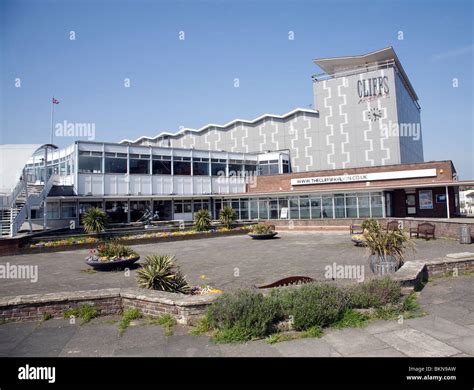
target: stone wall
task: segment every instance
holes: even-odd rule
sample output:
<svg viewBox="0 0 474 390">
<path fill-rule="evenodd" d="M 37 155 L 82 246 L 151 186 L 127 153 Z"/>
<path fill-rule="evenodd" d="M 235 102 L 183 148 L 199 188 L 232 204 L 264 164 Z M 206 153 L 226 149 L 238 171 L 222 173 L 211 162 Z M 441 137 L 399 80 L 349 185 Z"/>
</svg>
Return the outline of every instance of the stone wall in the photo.
<svg viewBox="0 0 474 390">
<path fill-rule="evenodd" d="M 187 295 L 134 288 L 125 289 L 109 289 L 41 294 L 7 297 L 0 298 L 0 322 L 19 321 L 41 321 L 46 313 L 51 317 L 62 318 L 66 310 L 83 305 L 92 305 L 96 307 L 101 315 L 119 314 L 129 308 L 138 308 L 145 316 L 158 317 L 165 314 L 170 314 L 179 324 L 190 325 L 195 323 L 197 318 L 201 317 L 205 312 L 209 304 L 215 300 L 218 294 L 206 295 Z"/>
</svg>

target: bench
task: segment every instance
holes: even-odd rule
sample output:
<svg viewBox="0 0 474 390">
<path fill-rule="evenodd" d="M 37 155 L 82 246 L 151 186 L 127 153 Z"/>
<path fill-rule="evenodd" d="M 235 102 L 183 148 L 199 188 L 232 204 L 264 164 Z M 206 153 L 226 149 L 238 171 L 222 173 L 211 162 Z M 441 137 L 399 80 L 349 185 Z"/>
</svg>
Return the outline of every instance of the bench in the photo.
<svg viewBox="0 0 474 390">
<path fill-rule="evenodd" d="M 410 228 L 410 237 L 416 236 L 416 238 L 420 238 L 420 236 L 424 236 L 427 240 L 431 236 L 434 240 L 435 238 L 435 225 L 434 225 L 430 223 L 420 223 L 422 224 L 418 224 L 416 228 Z"/>
</svg>

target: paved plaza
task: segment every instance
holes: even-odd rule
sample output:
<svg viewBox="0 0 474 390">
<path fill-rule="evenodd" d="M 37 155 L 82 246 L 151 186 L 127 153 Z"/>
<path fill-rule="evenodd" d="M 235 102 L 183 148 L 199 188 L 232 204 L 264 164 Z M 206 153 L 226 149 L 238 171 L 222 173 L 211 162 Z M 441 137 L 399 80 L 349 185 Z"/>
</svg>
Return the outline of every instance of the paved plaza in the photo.
<svg viewBox="0 0 474 390">
<path fill-rule="evenodd" d="M 268 241 L 252 240 L 247 236 L 233 236 L 152 244 L 138 245 L 132 246 L 143 258 L 150 254 L 174 254 L 191 285 L 202 285 L 201 274 L 206 276 L 205 282 L 211 286 L 226 290 L 269 283 L 287 276 L 298 275 L 309 276 L 319 280 L 324 280 L 325 266 L 335 264 L 367 265 L 367 253 L 365 248 L 355 247 L 346 233 L 281 232 L 278 239 Z M 136 268 L 128 272 L 90 272 L 90 267 L 83 262 L 89 251 L 85 249 L 72 251 L 0 257 L 0 264 L 38 265 L 38 279 L 36 283 L 23 279 L 3 279 L 0 284 L 0 296 L 5 296 L 124 287 L 136 287 L 135 273 Z M 407 253 L 407 259 L 430 259 L 443 256 L 449 253 L 464 252 L 470 249 L 454 240 L 446 239 L 426 240 L 416 240 L 417 246 L 416 253 Z M 369 276 L 370 270 L 366 267 L 365 277 Z"/>
<path fill-rule="evenodd" d="M 427 316 L 406 320 L 401 324 L 396 321 L 376 321 L 364 328 L 328 329 L 322 338 L 309 338 L 270 344 L 260 340 L 235 345 L 227 344 L 215 344 L 206 336 L 193 336 L 188 334 L 189 328 L 175 325 L 173 336 L 166 336 L 161 326 L 138 323 L 128 328 L 122 336 L 118 336 L 117 323 L 118 317 L 99 317 L 84 325 L 70 324 L 68 320 L 54 319 L 39 323 L 35 322 L 9 323 L 0 326 L 0 356 L 61 356 L 66 357 L 99 356 L 210 357 L 230 356 L 287 357 L 392 356 L 396 357 L 411 356 L 417 357 L 474 356 L 474 279 L 469 276 L 441 279 L 429 283 L 421 293 L 418 299 Z"/>
</svg>

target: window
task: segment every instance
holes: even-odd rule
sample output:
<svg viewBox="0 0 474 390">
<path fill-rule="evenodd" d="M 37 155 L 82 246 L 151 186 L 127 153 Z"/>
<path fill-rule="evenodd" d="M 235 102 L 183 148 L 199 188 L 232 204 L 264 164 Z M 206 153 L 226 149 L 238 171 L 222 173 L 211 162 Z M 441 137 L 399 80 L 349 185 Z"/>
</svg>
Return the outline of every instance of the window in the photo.
<svg viewBox="0 0 474 390">
<path fill-rule="evenodd" d="M 290 219 L 299 219 L 299 206 L 298 197 L 290 197 L 289 200 L 289 213 Z"/>
<path fill-rule="evenodd" d="M 182 157 L 176 156 L 174 157 L 173 166 L 173 174 L 176 175 L 191 175 L 191 166 L 190 157 Z"/>
<path fill-rule="evenodd" d="M 357 197 L 353 194 L 347 194 L 346 197 L 346 214 L 347 218 L 356 218 L 358 217 L 357 210 Z"/>
<path fill-rule="evenodd" d="M 249 176 L 254 175 L 256 175 L 257 169 L 257 165 L 255 164 L 251 164 L 247 162 L 244 167 L 245 173 L 245 175 Z"/>
<path fill-rule="evenodd" d="M 76 204 L 71 202 L 68 203 L 64 202 L 61 205 L 61 217 L 62 219 L 75 218 L 77 217 L 77 213 Z"/>
<path fill-rule="evenodd" d="M 248 211 L 249 203 L 248 199 L 240 199 L 240 218 L 243 220 L 249 219 L 249 213 L 248 215 L 249 209 Z"/>
<path fill-rule="evenodd" d="M 344 194 L 335 194 L 334 197 L 335 213 L 335 217 L 338 218 L 344 218 L 346 217 L 345 212 L 345 201 Z"/>
<path fill-rule="evenodd" d="M 270 160 L 268 161 L 263 161 L 259 162 L 258 169 L 259 175 L 263 176 L 279 174 L 279 167 L 278 160 Z"/>
<path fill-rule="evenodd" d="M 90 208 L 95 207 L 101 209 L 102 209 L 102 202 L 80 202 L 79 205 L 79 213 L 81 216 Z"/>
<path fill-rule="evenodd" d="M 225 176 L 227 175 L 226 170 L 227 167 L 226 160 L 222 159 L 212 159 L 211 162 L 211 175 L 214 176 Z"/>
<path fill-rule="evenodd" d="M 363 194 L 358 194 L 358 200 L 359 218 L 369 218 L 370 216 L 370 201 L 369 194 L 367 193 L 361 193 Z"/>
<path fill-rule="evenodd" d="M 278 214 L 278 199 L 270 199 L 269 202 L 269 218 L 272 219 L 278 219 L 279 215 Z"/>
<path fill-rule="evenodd" d="M 374 217 L 383 217 L 383 211 L 382 196 L 379 194 L 371 194 L 371 216 Z"/>
<path fill-rule="evenodd" d="M 313 219 L 320 219 L 321 217 L 321 198 L 319 197 L 312 197 L 310 201 L 311 207 L 311 215 Z"/>
<path fill-rule="evenodd" d="M 307 197 L 300 197 L 300 218 L 303 219 L 309 219 L 310 217 L 310 209 L 309 198 Z"/>
<path fill-rule="evenodd" d="M 47 219 L 59 219 L 60 217 L 60 211 L 59 202 L 47 202 L 46 208 L 47 212 Z"/>
<path fill-rule="evenodd" d="M 149 201 L 130 201 L 130 214 L 131 222 L 137 222 L 141 221 L 145 214 L 150 215 L 151 213 L 151 202 Z"/>
<path fill-rule="evenodd" d="M 91 155 L 92 152 L 80 151 L 78 159 L 79 167 L 79 173 L 102 173 L 102 156 Z"/>
<path fill-rule="evenodd" d="M 155 215 L 158 220 L 171 220 L 172 218 L 172 201 L 170 200 L 161 200 L 157 201 L 153 201 L 153 209 L 154 217 Z"/>
<path fill-rule="evenodd" d="M 192 205 L 191 201 L 174 201 L 174 212 L 175 214 L 188 213 L 192 213 Z"/>
<path fill-rule="evenodd" d="M 196 176 L 208 176 L 209 174 L 209 159 L 201 158 L 195 158 L 193 161 L 193 175 Z"/>
<path fill-rule="evenodd" d="M 289 214 L 288 211 L 288 199 L 284 198 L 279 198 L 278 201 L 280 213 L 279 218 L 288 219 Z M 285 210 L 286 208 L 286 212 Z"/>
<path fill-rule="evenodd" d="M 152 173 L 155 175 L 171 175 L 171 161 L 157 160 L 153 160 L 152 163 Z"/>
<path fill-rule="evenodd" d="M 332 196 L 323 196 L 322 199 L 322 212 L 323 218 L 333 218 L 333 200 Z"/>
<path fill-rule="evenodd" d="M 127 201 L 105 201 L 106 207 L 106 211 L 109 222 L 114 223 L 127 223 L 128 219 L 128 205 Z"/>
<path fill-rule="evenodd" d="M 258 200 L 256 199 L 250 199 L 250 219 L 258 219 Z"/>
<path fill-rule="evenodd" d="M 289 162 L 287 161 L 283 161 L 282 165 L 283 173 L 288 173 L 290 172 L 289 167 Z"/>
<path fill-rule="evenodd" d="M 229 163 L 229 176 L 243 176 L 243 166 L 241 163 L 235 162 L 231 162 L 233 163 Z"/>
<path fill-rule="evenodd" d="M 105 158 L 104 165 L 104 169 L 105 173 L 114 173 L 123 174 L 127 173 L 127 161 L 126 156 L 125 154 L 125 158 L 117 158 L 115 153 L 106 153 Z"/>
<path fill-rule="evenodd" d="M 150 164 L 149 160 L 144 159 L 140 158 L 130 158 L 130 174 L 149 174 L 149 170 Z"/>
</svg>

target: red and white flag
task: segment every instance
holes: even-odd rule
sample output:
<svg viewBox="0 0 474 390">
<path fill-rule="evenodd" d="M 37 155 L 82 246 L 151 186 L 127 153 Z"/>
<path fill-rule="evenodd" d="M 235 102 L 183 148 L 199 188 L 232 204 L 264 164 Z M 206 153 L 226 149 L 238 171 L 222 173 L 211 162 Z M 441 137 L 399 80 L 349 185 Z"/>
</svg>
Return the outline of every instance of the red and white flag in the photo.
<svg viewBox="0 0 474 390">
<path fill-rule="evenodd" d="M 59 104 L 59 100 L 58 100 L 53 97 L 52 99 L 52 103 L 55 104 Z"/>
</svg>

